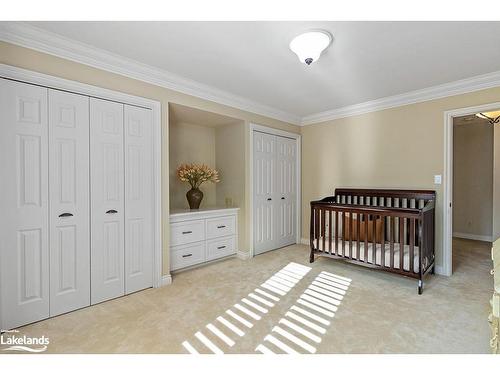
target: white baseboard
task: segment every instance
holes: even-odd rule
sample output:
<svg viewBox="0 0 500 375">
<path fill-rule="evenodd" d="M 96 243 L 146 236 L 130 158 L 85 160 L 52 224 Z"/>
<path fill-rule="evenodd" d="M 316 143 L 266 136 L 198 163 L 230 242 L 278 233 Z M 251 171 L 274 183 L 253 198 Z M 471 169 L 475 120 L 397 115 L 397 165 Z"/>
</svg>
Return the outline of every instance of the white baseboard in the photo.
<svg viewBox="0 0 500 375">
<path fill-rule="evenodd" d="M 172 277 L 169 273 L 169 275 L 163 275 L 161 279 L 160 286 L 160 287 L 164 286 L 169 285 L 172 283 Z"/>
<path fill-rule="evenodd" d="M 310 241 L 309 238 L 301 238 L 301 242 L 300 243 L 304 245 L 310 245 Z"/>
<path fill-rule="evenodd" d="M 236 254 L 239 259 L 243 260 L 247 260 L 251 258 L 252 257 L 250 253 L 250 252 L 239 251 L 238 250 Z"/>
<path fill-rule="evenodd" d="M 481 241 L 492 242 L 492 236 L 488 236 L 480 235 L 465 233 L 457 232 L 453 232 L 453 237 L 457 237 L 458 238 L 476 240 Z"/>
<path fill-rule="evenodd" d="M 444 272 L 444 268 L 441 266 L 437 266 L 436 264 L 435 269 L 435 274 L 446 276 L 449 276 Z"/>
</svg>

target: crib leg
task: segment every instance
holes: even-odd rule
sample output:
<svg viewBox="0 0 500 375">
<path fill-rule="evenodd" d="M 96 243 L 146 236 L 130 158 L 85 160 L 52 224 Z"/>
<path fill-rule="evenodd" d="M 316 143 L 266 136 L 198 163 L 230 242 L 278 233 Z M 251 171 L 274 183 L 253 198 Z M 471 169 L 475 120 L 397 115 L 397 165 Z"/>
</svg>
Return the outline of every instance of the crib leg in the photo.
<svg viewBox="0 0 500 375">
<path fill-rule="evenodd" d="M 310 261 L 309 259 L 310 263 L 313 263 L 315 259 L 314 258 L 314 253 L 315 252 L 311 251 L 310 256 Z"/>
<path fill-rule="evenodd" d="M 431 271 L 430 272 L 431 274 L 435 274 L 435 265 L 433 265 Z"/>
<path fill-rule="evenodd" d="M 418 284 L 418 293 L 420 296 L 423 292 L 423 280 L 421 279 L 419 279 Z"/>
</svg>

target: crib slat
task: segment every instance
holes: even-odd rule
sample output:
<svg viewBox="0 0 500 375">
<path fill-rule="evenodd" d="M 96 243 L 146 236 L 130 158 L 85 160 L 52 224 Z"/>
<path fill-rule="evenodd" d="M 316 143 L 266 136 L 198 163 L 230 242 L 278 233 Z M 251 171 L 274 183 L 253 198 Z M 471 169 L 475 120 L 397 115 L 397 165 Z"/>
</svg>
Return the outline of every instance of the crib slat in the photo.
<svg viewBox="0 0 500 375">
<path fill-rule="evenodd" d="M 342 215 L 342 246 L 341 248 L 342 252 L 342 256 L 345 256 L 345 213 L 343 210 Z"/>
<path fill-rule="evenodd" d="M 372 219 L 373 226 L 372 224 L 373 229 L 372 236 L 372 262 L 373 264 L 377 264 L 377 235 L 376 237 L 377 229 L 377 215 L 372 215 Z"/>
<path fill-rule="evenodd" d="M 396 217 L 392 216 L 390 218 L 390 267 L 393 268 L 394 268 L 394 252 L 395 232 L 395 218 Z"/>
<path fill-rule="evenodd" d="M 367 264 L 368 262 L 368 221 L 369 215 L 367 214 L 363 214 L 364 223 L 365 223 L 364 243 L 364 247 L 365 253 L 364 260 Z"/>
<path fill-rule="evenodd" d="M 349 221 L 349 258 L 352 258 L 352 238 L 353 232 L 352 234 L 353 218 L 353 213 L 351 212 L 348 217 L 349 218 L 348 223 Z"/>
<path fill-rule="evenodd" d="M 326 223 L 325 218 L 326 214 L 326 210 L 322 208 L 321 213 L 321 220 L 322 218 L 321 227 L 322 244 L 322 248 L 324 252 L 328 252 L 326 250 L 325 243 L 326 237 L 325 239 Z"/>
<path fill-rule="evenodd" d="M 381 266 L 384 267 L 386 266 L 385 261 L 385 227 L 386 229 L 385 222 L 385 216 L 381 216 Z"/>
<path fill-rule="evenodd" d="M 357 216 L 357 240 L 356 238 L 357 244 L 357 250 L 355 255 L 356 259 L 360 260 L 360 230 L 361 214 L 358 213 Z"/>
<path fill-rule="evenodd" d="M 399 266 L 400 270 L 403 270 L 404 260 L 404 218 L 400 217 L 399 220 L 399 244 L 400 246 L 399 251 L 399 255 L 400 265 Z"/>
<path fill-rule="evenodd" d="M 329 240 L 329 252 L 331 255 L 332 251 L 332 224 L 333 226 L 332 219 L 332 210 L 329 210 L 329 236 L 328 234 Z"/>
<path fill-rule="evenodd" d="M 338 248 L 339 230 L 339 226 L 338 221 L 339 223 L 339 218 L 338 211 L 335 211 L 335 244 L 334 242 L 335 248 L 335 255 L 338 255 Z"/>
<path fill-rule="evenodd" d="M 415 220 L 416 219 L 412 218 L 408 220 L 410 223 L 410 237 L 409 248 L 410 246 L 409 253 L 409 266 L 410 272 L 414 272 L 414 249 L 415 229 Z"/>
<path fill-rule="evenodd" d="M 319 235 L 319 210 L 317 207 L 315 210 L 315 222 L 314 237 L 315 241 L 316 239 L 316 244 L 317 250 L 320 250 Z"/>
</svg>

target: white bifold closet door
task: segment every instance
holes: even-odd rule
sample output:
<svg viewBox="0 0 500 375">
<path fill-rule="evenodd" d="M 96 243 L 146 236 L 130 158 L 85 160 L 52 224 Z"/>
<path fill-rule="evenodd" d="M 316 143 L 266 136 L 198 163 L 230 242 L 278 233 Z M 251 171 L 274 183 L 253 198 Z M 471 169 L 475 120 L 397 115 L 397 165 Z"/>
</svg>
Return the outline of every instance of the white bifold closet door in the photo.
<svg viewBox="0 0 500 375">
<path fill-rule="evenodd" d="M 124 185 L 123 120 L 124 104 L 98 99 L 90 98 L 90 153 L 91 219 L 91 303 L 93 304 L 124 295 L 125 288 L 124 269 L 124 220 L 125 216 L 124 195 Z"/>
<path fill-rule="evenodd" d="M 296 243 L 296 197 L 297 192 L 296 171 L 296 157 L 297 147 L 294 139 L 254 131 L 253 148 L 253 191 L 254 209 L 253 213 L 254 253 L 257 254 Z"/>
<path fill-rule="evenodd" d="M 153 286 L 154 208 L 154 167 L 152 110 L 0 78 L 0 329 L 8 329 L 18 327 Z"/>
<path fill-rule="evenodd" d="M 154 190 L 153 185 L 152 122 L 150 110 L 92 98 L 90 104 L 91 195 L 92 199 L 91 216 L 91 270 L 92 277 L 91 300 L 93 304 L 150 287 L 153 281 L 153 204 Z"/>
<path fill-rule="evenodd" d="M 277 171 L 276 175 L 277 181 L 276 185 L 277 193 L 277 198 L 276 202 L 277 208 L 277 234 L 276 239 L 277 243 L 277 247 L 282 247 L 296 243 L 296 214 L 297 190 L 296 167 L 297 147 L 296 140 L 284 137 L 277 136 Z"/>
<path fill-rule="evenodd" d="M 49 249 L 48 216 L 48 129 L 47 103 L 48 89 L 3 79 L 0 79 L 0 205 L 1 209 L 0 222 L 0 275 L 2 319 L 1 328 L 12 328 L 49 317 Z"/>
<path fill-rule="evenodd" d="M 89 97 L 55 90 L 49 90 L 49 191 L 50 207 L 49 212 L 50 234 L 50 315 L 54 316 L 90 305 L 90 238 L 89 217 L 90 213 L 89 200 Z"/>
<path fill-rule="evenodd" d="M 125 153 L 125 294 L 151 287 L 153 283 L 153 243 L 154 233 L 153 220 L 154 206 L 153 157 L 153 135 L 151 110 L 142 108 L 124 105 L 125 137 L 124 141 Z"/>
</svg>

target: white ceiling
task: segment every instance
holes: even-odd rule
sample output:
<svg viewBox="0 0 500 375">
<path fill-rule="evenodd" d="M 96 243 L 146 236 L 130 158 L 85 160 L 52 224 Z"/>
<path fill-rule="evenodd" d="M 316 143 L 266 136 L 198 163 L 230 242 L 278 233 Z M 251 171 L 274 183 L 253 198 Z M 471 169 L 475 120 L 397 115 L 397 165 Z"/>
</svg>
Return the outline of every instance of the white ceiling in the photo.
<svg viewBox="0 0 500 375">
<path fill-rule="evenodd" d="M 500 70 L 500 22 L 30 22 L 30 24 L 63 36 L 178 75 L 298 117 L 303 117 L 352 105 Z M 319 61 L 308 67 L 300 63 L 288 47 L 289 42 L 296 34 L 313 28 L 327 29 L 334 37 L 333 43 Z"/>
</svg>

